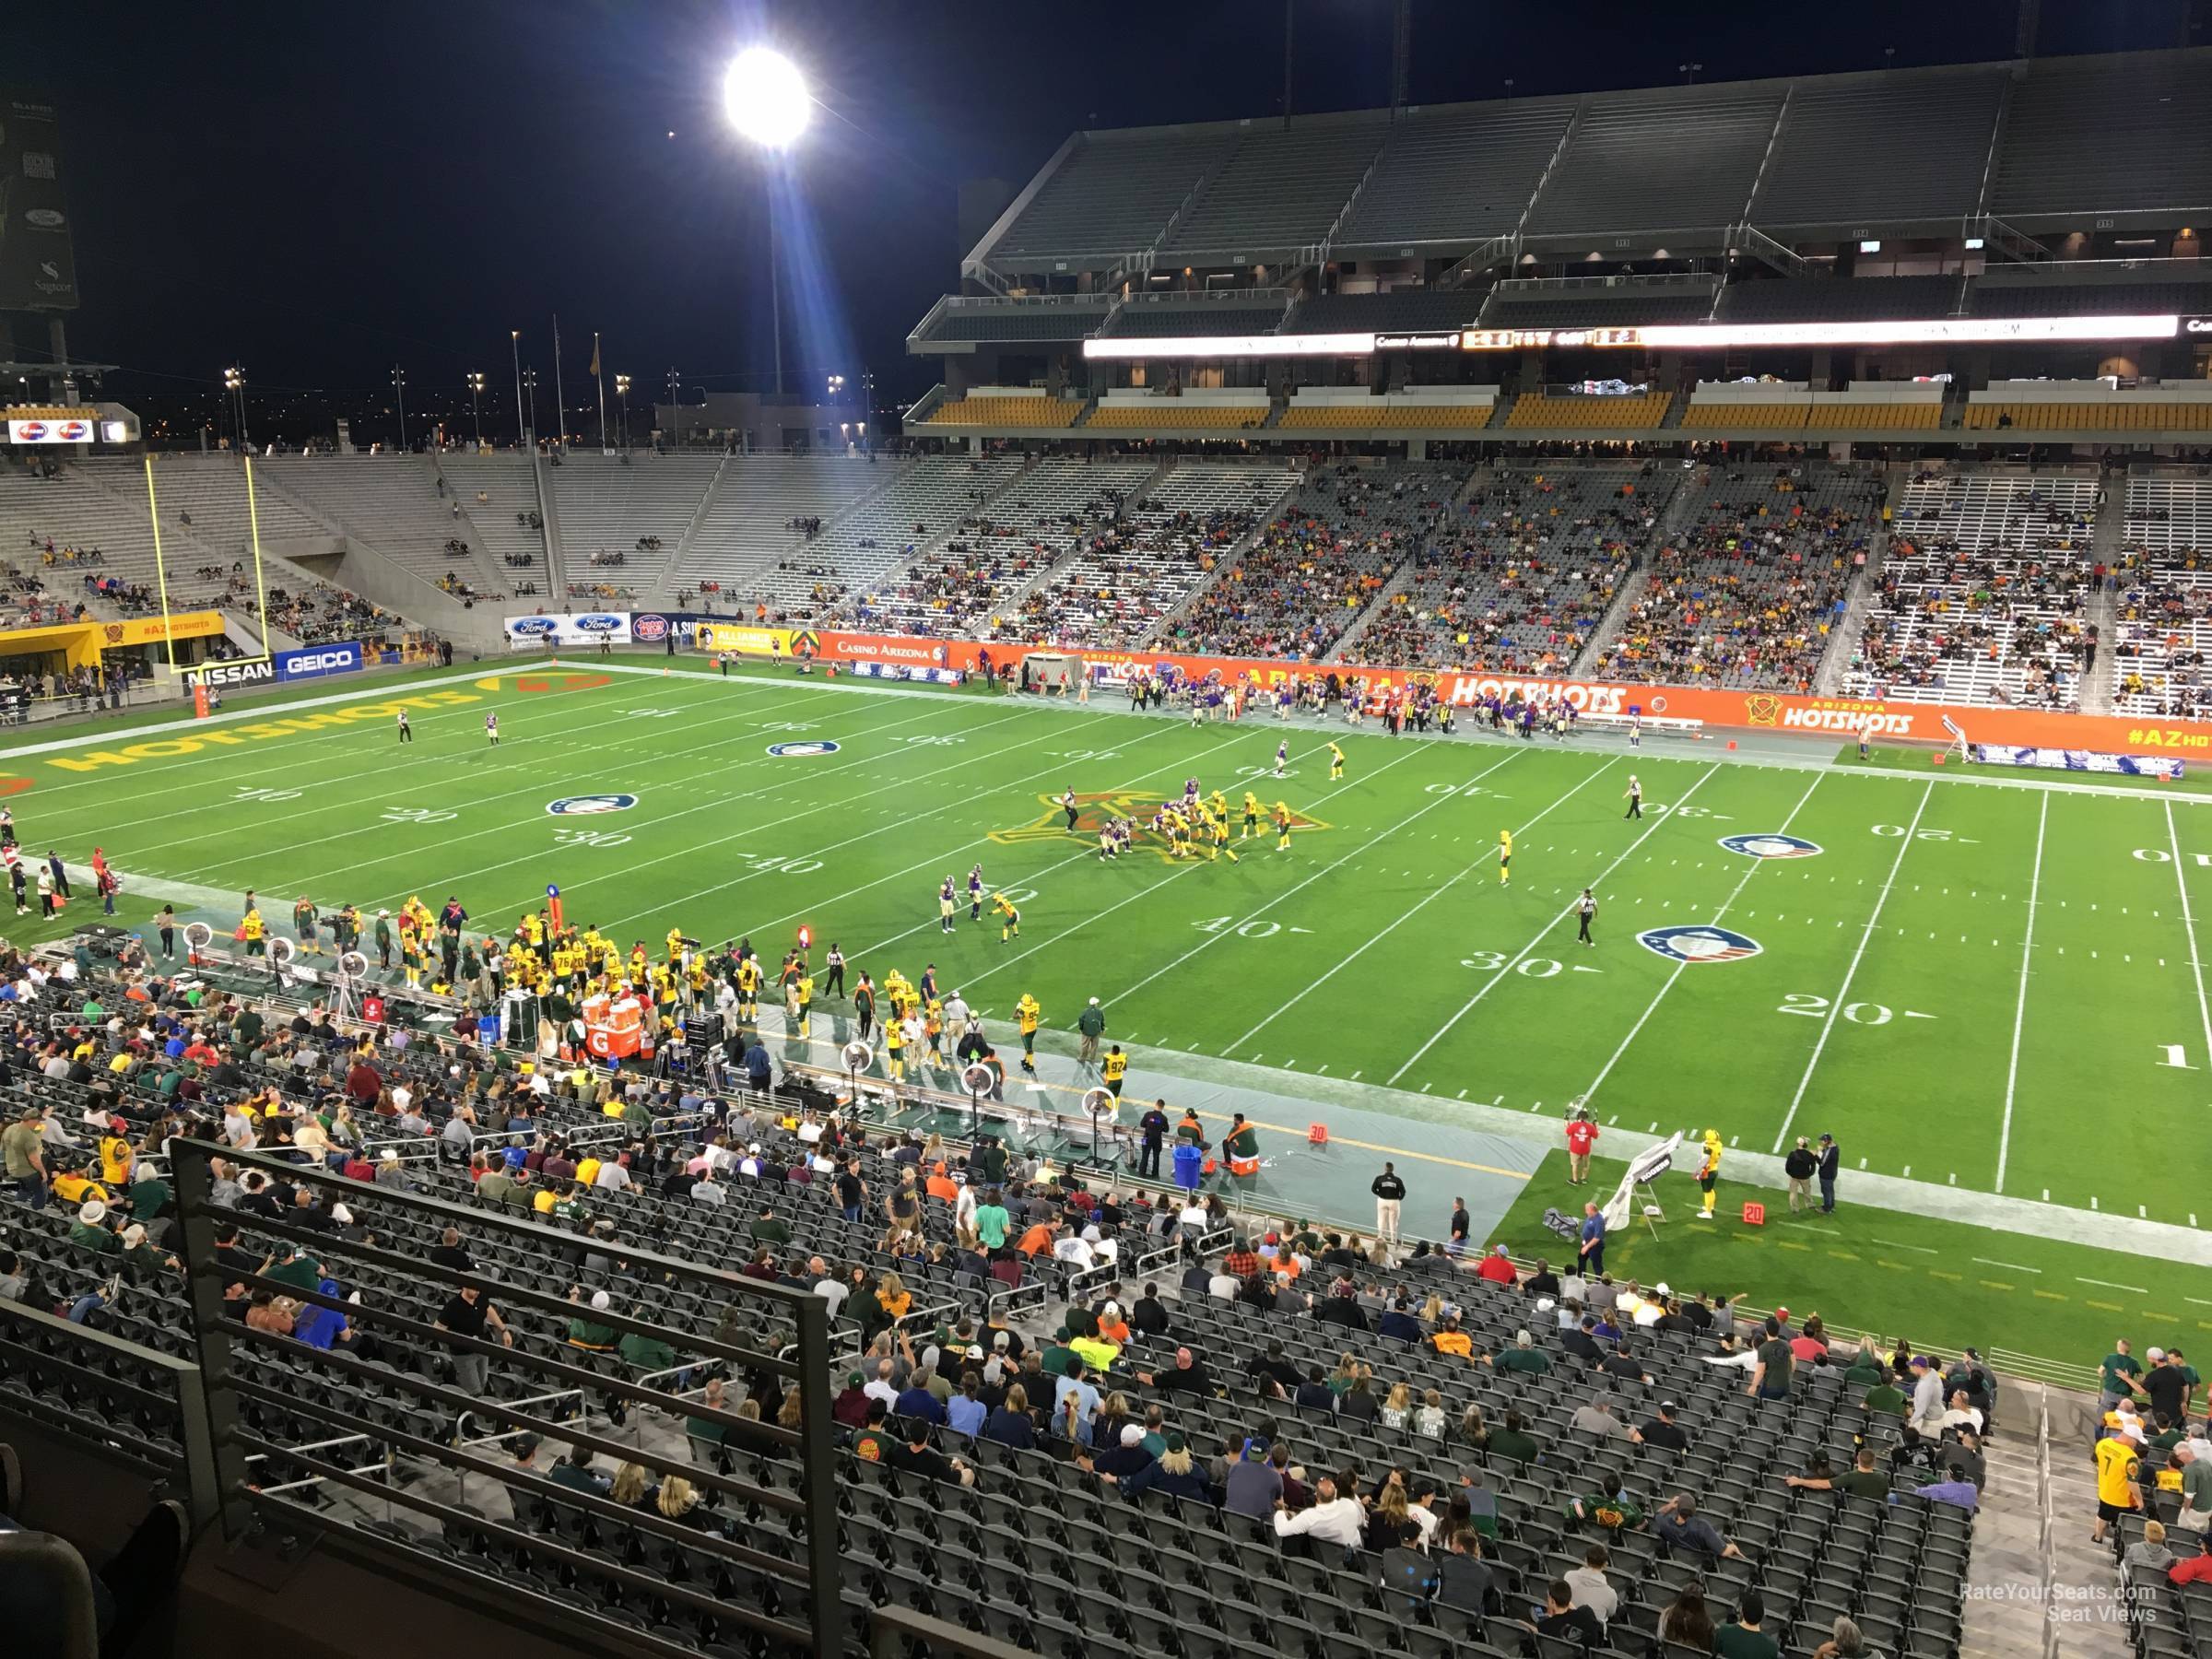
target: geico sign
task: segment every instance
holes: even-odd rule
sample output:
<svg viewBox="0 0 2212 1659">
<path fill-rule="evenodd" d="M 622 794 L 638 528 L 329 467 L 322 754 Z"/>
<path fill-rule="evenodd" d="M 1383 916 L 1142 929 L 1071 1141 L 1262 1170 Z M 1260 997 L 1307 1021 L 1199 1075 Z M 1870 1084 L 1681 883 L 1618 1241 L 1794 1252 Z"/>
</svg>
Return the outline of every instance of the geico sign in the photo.
<svg viewBox="0 0 2212 1659">
<path fill-rule="evenodd" d="M 188 683 L 204 686 L 233 686 L 266 683 L 276 678 L 276 667 L 267 662 L 213 665 L 191 671 L 186 677 Z"/>
<path fill-rule="evenodd" d="M 1783 726 L 1850 733 L 1870 725 L 1874 735 L 1910 735 L 1913 726 L 1913 716 L 1908 713 L 1878 712 L 1849 709 L 1792 708 L 1783 712 L 1780 723 Z"/>
<path fill-rule="evenodd" d="M 312 674 L 327 668 L 351 666 L 358 660 L 351 650 L 335 650 L 317 653 L 298 653 L 289 654 L 285 658 L 286 666 L 295 674 Z"/>
</svg>

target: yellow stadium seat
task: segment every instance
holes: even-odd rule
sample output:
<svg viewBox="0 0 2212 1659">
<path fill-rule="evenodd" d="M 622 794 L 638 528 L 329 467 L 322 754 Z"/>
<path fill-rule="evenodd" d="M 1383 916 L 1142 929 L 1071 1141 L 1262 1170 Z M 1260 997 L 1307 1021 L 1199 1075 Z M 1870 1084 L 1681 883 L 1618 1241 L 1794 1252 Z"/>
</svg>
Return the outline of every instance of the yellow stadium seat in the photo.
<svg viewBox="0 0 2212 1659">
<path fill-rule="evenodd" d="M 1781 404 L 1717 403 L 1701 405 L 1693 403 L 1685 411 L 1682 427 L 1703 429 L 1794 429 L 1805 425 L 1808 406 L 1801 403 Z"/>
<path fill-rule="evenodd" d="M 1601 429 L 1657 427 L 1664 420 L 1673 394 L 1656 392 L 1625 396 L 1572 396 L 1555 398 L 1540 394 L 1525 394 L 1515 404 L 1506 422 L 1508 429 L 1566 428 Z"/>
<path fill-rule="evenodd" d="M 1133 404 L 1125 403 L 1101 404 L 1087 424 L 1089 429 L 1156 429 L 1241 430 L 1256 429 L 1265 422 L 1270 410 L 1265 406 L 1225 406 L 1184 403 L 1177 399 L 1159 399 L 1157 403 Z"/>
<path fill-rule="evenodd" d="M 1006 427 L 1065 427 L 1073 424 L 1084 406 L 1078 401 L 1041 396 L 1033 397 L 972 396 L 945 401 L 920 424 L 934 424 Z"/>
</svg>

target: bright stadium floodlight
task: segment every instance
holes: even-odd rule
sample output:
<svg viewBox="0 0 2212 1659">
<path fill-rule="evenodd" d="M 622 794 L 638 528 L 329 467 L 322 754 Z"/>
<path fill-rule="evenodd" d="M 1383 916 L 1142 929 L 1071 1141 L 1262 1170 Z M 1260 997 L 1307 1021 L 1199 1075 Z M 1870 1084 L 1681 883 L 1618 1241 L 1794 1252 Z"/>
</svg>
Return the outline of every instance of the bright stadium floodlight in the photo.
<svg viewBox="0 0 2212 1659">
<path fill-rule="evenodd" d="M 786 149 L 799 137 L 810 121 L 811 101 L 804 77 L 792 60 L 771 49 L 756 45 L 741 52 L 726 72 L 724 88 L 724 109 L 734 127 L 745 137 L 771 150 Z"/>
</svg>

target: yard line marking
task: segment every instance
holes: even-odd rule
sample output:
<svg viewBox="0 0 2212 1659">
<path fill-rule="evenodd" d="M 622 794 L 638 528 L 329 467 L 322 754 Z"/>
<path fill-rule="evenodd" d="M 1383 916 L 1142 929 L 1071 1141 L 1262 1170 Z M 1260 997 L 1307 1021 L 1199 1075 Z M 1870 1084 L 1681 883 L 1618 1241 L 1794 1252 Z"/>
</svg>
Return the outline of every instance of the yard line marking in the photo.
<svg viewBox="0 0 2212 1659">
<path fill-rule="evenodd" d="M 2149 1294 L 2144 1288 L 2110 1281 L 2077 1276 L 2077 1282 L 2093 1285 L 2102 1288 L 2124 1290 L 2140 1295 Z"/>
<path fill-rule="evenodd" d="M 1900 1241 L 1877 1237 L 1872 1240 L 1873 1242 L 1901 1250 L 1912 1251 L 1931 1255 L 1939 1254 L 1939 1251 L 1932 1248 L 1916 1246 Z"/>
<path fill-rule="evenodd" d="M 1249 1041 L 1394 931 L 1477 869 L 1487 869 L 1490 862 L 1486 857 L 1465 865 L 1442 884 L 1433 887 L 1422 899 L 1315 978 L 1271 1013 L 1263 1018 L 1230 1045 L 1229 1053 Z M 1516 835 L 1524 835 L 1534 825 L 1615 764 L 1618 757 L 1593 770 L 1515 831 Z"/>
<path fill-rule="evenodd" d="M 759 925 L 764 928 L 773 926 L 830 905 L 838 904 L 875 887 L 906 877 L 919 870 L 941 865 L 945 859 L 962 856 L 987 839 L 987 835 L 970 839 L 941 854 L 926 858 L 831 896 L 820 904 L 810 904 L 780 916 L 771 918 Z M 1095 851 L 1079 846 L 1076 851 L 1033 872 L 1026 873 L 1016 879 L 1020 886 L 1035 883 L 1079 860 L 1096 857 Z M 1121 788 L 1133 788 L 1147 778 L 1207 759 L 1231 740 L 1226 738 L 1212 745 L 1195 757 L 1177 759 L 1163 766 L 1135 775 Z M 886 948 L 916 934 L 935 928 L 938 924 L 933 918 L 867 947 L 872 950 Z M 677 902 L 687 903 L 732 885 L 735 881 L 722 884 Z M 1163 725 L 1162 731 L 1184 730 L 1188 728 Z M 1133 1041 L 1136 1033 L 1133 1031 L 1124 1034 L 1125 1039 Z M 1125 747 L 1132 747 L 1146 738 L 1139 737 Z M 632 918 L 618 918 L 616 924 Z M 840 847 L 850 842 L 839 842 Z M 934 814 L 922 814 L 925 818 Z M 734 880 L 749 878 L 742 877 Z"/>
<path fill-rule="evenodd" d="M 1777 1155 L 1782 1151 L 1841 1008 L 1848 1003 L 1850 989 L 1906 853 L 1912 843 L 1936 784 L 1931 779 L 1900 841 L 1889 875 L 1879 891 L 1876 904 L 1851 960 L 1838 994 L 1830 1003 L 1818 1040 L 1771 1150 Z"/>
<path fill-rule="evenodd" d="M 1971 1259 L 1978 1265 L 1987 1265 L 2012 1271 L 2040 1275 L 2044 1270 L 2034 1267 L 1976 1257 Z"/>
<path fill-rule="evenodd" d="M 1688 965 L 1687 961 L 1677 961 L 1642 1012 L 1582 1096 L 1586 1104 L 1597 1092 L 1673 987 Z M 1751 859 L 1712 919 L 1716 926 L 1742 893 L 1751 877 L 1770 860 Z M 1826 774 L 1816 774 L 1812 782 L 1785 817 L 1777 833 L 1785 834 Z"/>
<path fill-rule="evenodd" d="M 1211 864 L 1201 865 L 1194 862 L 1171 872 L 1168 876 L 1139 889 L 1103 911 L 1078 920 L 1074 926 L 1026 950 L 1005 959 L 970 980 L 969 984 L 980 983 L 1041 950 L 1064 940 L 1074 933 L 1201 868 L 1213 868 Z M 1398 824 L 1383 830 L 1364 846 L 1347 853 L 1266 903 L 1242 920 L 1250 921 L 1327 874 L 1393 832 L 1418 818 L 1423 813 L 1453 799 L 1453 794 L 1439 795 L 1431 804 Z M 1225 935 L 1208 936 L 1204 943 L 1118 994 L 1125 997 Z M 1378 776 L 1418 752 L 1408 748 L 1404 754 L 1387 763 L 1370 777 Z M 1317 800 L 1325 801 L 1353 787 L 1348 780 L 1335 790 L 1325 792 Z M 884 947 L 880 943 L 866 948 L 873 950 Z"/>
<path fill-rule="evenodd" d="M 1370 851 L 1392 834 L 1416 821 L 1421 817 L 1455 798 L 1454 794 L 1442 794 L 1398 823 L 1387 827 L 1360 846 L 1336 859 L 1293 887 L 1269 900 L 1241 920 L 1247 922 L 1257 919 L 1289 898 L 1350 862 L 1353 858 Z M 1233 931 L 1225 929 L 1222 934 L 1210 935 L 1201 943 L 1116 994 L 1122 998 L 1129 997 L 1164 974 L 1180 966 Z M 1508 763 L 1514 756 L 1511 754 L 1477 773 L 1468 782 L 1476 782 Z M 1388 763 L 1374 775 L 1400 762 L 1394 760 Z"/>
<path fill-rule="evenodd" d="M 1535 935 L 1423 1043 L 1388 1080 L 1393 1086 L 1518 965 L 1530 955 L 1546 935 L 1572 912 L 1571 904 L 1542 926 Z M 1654 817 L 1645 830 L 1588 886 L 1598 886 L 1632 855 L 1657 829 L 1677 818 L 1678 808 L 1722 768 L 1717 760 L 1671 805 L 1677 809 Z"/>
<path fill-rule="evenodd" d="M 2172 863 L 2175 869 L 2184 926 L 2190 944 L 2190 959 L 2208 1053 L 2212 1053 L 2212 1003 L 2207 1003 L 2202 966 L 2202 956 L 2195 935 L 2171 799 L 2165 806 Z"/>
<path fill-rule="evenodd" d="M 866 790 L 835 802 L 818 803 L 773 820 L 757 821 L 731 834 L 690 843 L 666 854 L 582 877 L 564 886 L 564 893 L 598 882 L 630 878 L 642 870 L 732 842 L 826 809 L 832 809 L 963 770 L 974 763 L 965 759 L 918 775 Z M 373 896 L 368 903 L 382 903 L 429 886 L 456 891 L 464 882 L 479 881 L 492 872 L 520 865 L 546 865 L 550 853 L 539 847 L 523 854 L 437 880 L 418 880 L 400 888 Z M 703 811 L 712 810 L 773 792 L 786 785 L 772 783 L 701 802 L 652 820 L 656 827 Z M 488 834 L 514 835 L 537 820 L 527 818 L 519 823 L 503 825 L 449 839 L 447 846 Z M 812 774 L 818 778 L 882 763 L 885 757 L 872 754 Z M 352 867 L 360 868 L 409 854 L 398 853 L 358 861 Z M 1053 733 L 1041 733 L 1039 736 L 997 751 L 1004 753 L 1052 739 Z M 1012 713 L 985 723 L 975 730 L 987 730 L 1018 717 Z M 652 911 L 615 919 L 612 927 Z M 939 811 L 967 803 L 949 803 Z"/>
</svg>

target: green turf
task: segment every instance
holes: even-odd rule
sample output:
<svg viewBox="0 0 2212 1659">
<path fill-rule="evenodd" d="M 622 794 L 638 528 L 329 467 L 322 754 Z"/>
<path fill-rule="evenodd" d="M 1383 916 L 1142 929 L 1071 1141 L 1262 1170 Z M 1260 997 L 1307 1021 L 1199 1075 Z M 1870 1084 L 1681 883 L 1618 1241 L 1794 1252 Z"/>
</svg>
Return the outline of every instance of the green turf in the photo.
<svg viewBox="0 0 2212 1659">
<path fill-rule="evenodd" d="M 1611 1235 L 1606 1271 L 1649 1287 L 1663 1281 L 1682 1294 L 1746 1295 L 1754 1308 L 1788 1307 L 1798 1319 L 1818 1313 L 1830 1324 L 1948 1354 L 1971 1345 L 2011 1370 L 2023 1367 L 2022 1355 L 2070 1357 L 2052 1378 L 2094 1386 L 2094 1358 L 2109 1351 L 2114 1335 L 2193 1352 L 2212 1346 L 2194 1292 L 2201 1287 L 2202 1270 L 1853 1204 L 1849 1177 L 1840 1182 L 1837 1211 L 1792 1216 L 1782 1193 L 1723 1184 L 1713 1223 L 1694 1220 L 1699 1194 L 1689 1179 L 1670 1175 L 1660 1186 L 1666 1218 L 1653 1234 L 1641 1221 Z M 1547 1208 L 1580 1218 L 1584 1199 L 1610 1194 L 1626 1166 L 1594 1158 L 1589 1188 L 1570 1185 L 1564 1152 L 1548 1155 L 1491 1240 L 1509 1243 L 1517 1256 L 1546 1258 L 1556 1267 L 1572 1257 L 1575 1246 L 1544 1226 Z M 1768 1206 L 1763 1226 L 1747 1225 L 1740 1218 L 1747 1197 Z"/>
<path fill-rule="evenodd" d="M 1338 726 L 1349 775 L 1333 783 L 1313 728 L 1206 725 L 971 692 L 941 695 L 741 671 L 725 681 L 683 657 L 669 676 L 485 665 L 436 680 L 299 688 L 281 700 L 366 695 L 366 700 L 138 737 L 101 728 L 85 748 L 0 760 L 25 786 L 11 800 L 25 845 L 84 862 L 96 842 L 128 877 L 184 885 L 227 926 L 249 886 L 280 930 L 297 895 L 373 909 L 458 894 L 480 924 L 503 930 L 558 882 L 571 920 L 654 943 L 674 924 L 712 943 L 745 933 L 772 956 L 803 923 L 873 972 L 925 966 L 997 1018 L 1029 990 L 1060 1030 L 1096 994 L 1117 1039 L 1205 1067 L 1240 1061 L 1311 1095 L 1357 1086 L 1369 1111 L 1450 1124 L 1474 1103 L 1527 1115 L 1532 1139 L 1548 1143 L 1566 1102 L 1586 1096 L 1602 1126 L 1639 1134 L 1714 1126 L 1739 1151 L 1772 1152 L 1798 1135 L 1836 1134 L 1849 1171 L 2194 1228 L 2196 1145 L 2212 1033 L 2193 933 L 2212 900 L 2212 819 L 2195 799 L 2089 788 L 1966 785 L 1933 768 L 1770 766 L 1552 743 L 1403 741 Z M 1311 820 L 1280 853 L 1270 833 L 1241 845 L 1241 862 L 1170 864 L 1147 849 L 1104 865 L 1091 837 L 1065 835 L 1051 799 L 1065 788 L 1147 808 L 1194 775 L 1238 798 L 1247 784 Z M 967 922 L 939 933 L 935 887 L 977 862 L 1023 909 L 1020 938 Z M 1763 947 L 1746 959 L 1680 966 L 1637 944 L 1640 929 L 1719 921 Z M 1784 830 L 1818 845 L 1817 856 L 1754 860 L 1721 847 L 1724 835 Z M 585 818 L 547 814 L 555 797 L 632 792 L 635 808 Z M 1597 945 L 1579 947 L 1569 908 L 1583 884 L 1598 889 Z M 398 747 L 385 699 L 414 696 L 415 744 Z M 776 759 L 768 747 L 794 738 L 835 740 L 835 754 Z M 1497 840 L 1510 827 L 1517 842 L 1511 886 L 1499 882 Z M 1622 819 L 1630 771 L 1647 788 L 1643 821 Z M 1268 776 L 1281 732 L 1292 740 L 1291 776 Z M 126 919 L 150 915 L 156 888 L 126 893 Z M 481 716 L 499 711 L 505 742 L 487 747 Z"/>
</svg>

